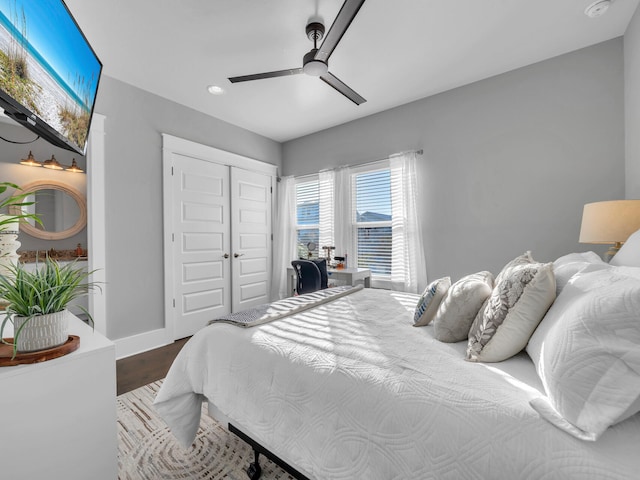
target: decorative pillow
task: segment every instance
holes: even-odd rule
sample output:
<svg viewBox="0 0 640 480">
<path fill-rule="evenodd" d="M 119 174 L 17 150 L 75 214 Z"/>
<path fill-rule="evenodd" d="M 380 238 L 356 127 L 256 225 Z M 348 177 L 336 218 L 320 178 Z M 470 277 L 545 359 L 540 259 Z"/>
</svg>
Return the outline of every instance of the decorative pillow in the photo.
<svg viewBox="0 0 640 480">
<path fill-rule="evenodd" d="M 593 265 L 601 265 L 603 269 L 607 267 L 607 263 L 602 260 L 595 252 L 590 251 L 581 253 L 571 253 L 558 258 L 553 263 L 553 269 L 556 282 L 556 297 L 560 294 L 562 290 L 572 277 L 583 270 L 588 266 Z"/>
<path fill-rule="evenodd" d="M 470 361 L 483 362 L 499 362 L 507 359 L 524 349 L 532 334 L 555 299 L 556 288 L 552 264 L 531 263 L 527 264 L 518 264 L 505 271 L 500 282 L 496 284 L 484 308 L 480 310 L 470 330 L 466 359 Z"/>
<path fill-rule="evenodd" d="M 437 310 L 434 320 L 434 337 L 443 342 L 452 343 L 467 339 L 471 325 L 479 310 L 492 291 L 494 278 L 490 272 L 484 271 L 463 277 L 451 286 Z"/>
<path fill-rule="evenodd" d="M 532 405 L 545 418 L 576 437 L 594 441 L 610 426 L 640 411 L 640 268 L 626 267 L 611 267 L 576 275 L 559 296 L 531 338 L 527 350 L 535 365 L 551 405 L 560 416 L 576 428 L 565 428 L 548 410 L 540 409 L 532 400 Z"/>
<path fill-rule="evenodd" d="M 630 236 L 617 253 L 610 261 L 610 265 L 619 266 L 623 266 L 640 267 L 640 229 Z"/>
<path fill-rule="evenodd" d="M 533 259 L 530 251 L 528 251 L 523 254 L 515 258 L 506 264 L 502 269 L 500 273 L 496 276 L 495 281 L 495 285 L 502 282 L 504 276 L 508 274 L 515 266 L 534 263 L 536 262 Z"/>
<path fill-rule="evenodd" d="M 451 285 L 450 277 L 444 277 L 434 281 L 427 286 L 419 300 L 414 315 L 414 326 L 424 326 L 429 324 L 432 320 L 441 302 Z"/>
</svg>

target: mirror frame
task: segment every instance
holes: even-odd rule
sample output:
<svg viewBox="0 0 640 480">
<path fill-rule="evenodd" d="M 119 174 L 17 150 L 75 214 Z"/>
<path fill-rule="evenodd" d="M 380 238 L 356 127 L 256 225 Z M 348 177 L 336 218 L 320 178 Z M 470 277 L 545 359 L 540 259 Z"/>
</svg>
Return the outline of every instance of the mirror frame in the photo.
<svg viewBox="0 0 640 480">
<path fill-rule="evenodd" d="M 44 189 L 50 189 L 62 191 L 72 197 L 78 205 L 80 213 L 77 222 L 71 227 L 65 230 L 58 232 L 50 232 L 38 229 L 26 222 L 20 222 L 20 231 L 36 238 L 47 240 L 59 240 L 68 238 L 80 232 L 87 225 L 87 210 L 86 201 L 83 195 L 74 188 L 63 183 L 52 180 L 40 180 L 28 184 L 21 187 L 20 193 L 29 193 Z M 20 213 L 19 207 L 10 207 L 9 213 L 15 215 Z"/>
</svg>

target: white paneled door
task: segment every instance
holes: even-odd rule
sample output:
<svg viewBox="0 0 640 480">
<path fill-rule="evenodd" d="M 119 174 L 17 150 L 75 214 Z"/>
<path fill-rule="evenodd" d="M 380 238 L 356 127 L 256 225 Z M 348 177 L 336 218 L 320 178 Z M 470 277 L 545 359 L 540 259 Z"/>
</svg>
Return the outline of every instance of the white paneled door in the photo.
<svg viewBox="0 0 640 480">
<path fill-rule="evenodd" d="M 237 168 L 231 168 L 232 264 L 232 311 L 238 311 L 269 302 L 270 289 L 271 241 L 271 177 L 266 175 Z"/>
<path fill-rule="evenodd" d="M 209 320 L 230 312 L 231 305 L 230 264 L 230 220 L 229 167 L 177 154 L 173 154 L 173 255 L 174 307 L 175 311 L 174 338 L 178 339 L 191 335 L 206 325 Z"/>
<path fill-rule="evenodd" d="M 165 290 L 167 294 L 167 334 L 174 340 L 192 335 L 213 319 L 268 302 L 270 289 L 272 244 L 272 188 L 273 174 L 265 173 L 266 168 L 254 160 L 240 159 L 227 152 L 180 141 L 178 148 L 192 150 L 194 154 L 186 154 L 167 148 L 164 153 L 165 171 Z M 255 166 L 257 171 L 235 166 L 233 162 Z M 233 164 L 224 164 L 227 159 Z"/>
</svg>

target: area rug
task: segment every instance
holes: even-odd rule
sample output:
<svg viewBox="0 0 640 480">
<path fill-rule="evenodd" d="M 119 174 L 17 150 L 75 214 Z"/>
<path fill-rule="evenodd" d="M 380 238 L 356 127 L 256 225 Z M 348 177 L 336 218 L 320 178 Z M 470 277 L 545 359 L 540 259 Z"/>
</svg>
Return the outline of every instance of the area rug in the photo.
<svg viewBox="0 0 640 480">
<path fill-rule="evenodd" d="M 184 449 L 177 443 L 166 425 L 154 410 L 153 401 L 163 381 L 157 381 L 117 397 L 119 480 L 214 479 L 248 480 L 246 469 L 254 458 L 252 449 L 245 443 L 203 412 L 202 421 L 193 445 L 188 449 Z M 261 455 L 260 462 L 262 469 L 261 480 L 293 480 L 293 477 Z"/>
</svg>

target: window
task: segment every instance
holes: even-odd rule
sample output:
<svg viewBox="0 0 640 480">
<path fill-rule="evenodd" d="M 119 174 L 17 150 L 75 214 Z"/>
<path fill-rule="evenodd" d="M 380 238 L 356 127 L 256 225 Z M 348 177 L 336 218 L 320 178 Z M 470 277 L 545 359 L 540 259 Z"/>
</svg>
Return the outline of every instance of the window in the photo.
<svg viewBox="0 0 640 480">
<path fill-rule="evenodd" d="M 381 169 L 379 165 L 376 169 L 359 169 L 351 175 L 351 201 L 352 209 L 350 226 L 347 215 L 345 225 L 338 226 L 328 225 L 333 222 L 333 216 L 329 214 L 337 206 L 333 205 L 333 182 L 326 179 L 317 177 L 300 179 L 296 185 L 296 234 L 297 254 L 299 258 L 315 257 L 324 255 L 322 248 L 324 244 L 333 245 L 333 228 L 353 228 L 352 247 L 344 249 L 355 251 L 355 255 L 349 259 L 350 266 L 371 269 L 373 276 L 390 277 L 392 262 L 392 214 L 390 169 L 385 167 Z M 315 249 L 309 250 L 309 242 L 315 243 Z"/>
<path fill-rule="evenodd" d="M 296 228 L 297 232 L 296 239 L 297 248 L 296 250 L 299 258 L 306 258 L 310 256 L 318 257 L 319 239 L 320 213 L 319 194 L 319 183 L 317 179 L 313 179 L 315 180 L 302 182 L 296 184 Z M 311 251 L 308 247 L 309 243 L 315 243 L 315 248 Z"/>
<path fill-rule="evenodd" d="M 348 255 L 348 267 L 370 268 L 372 275 L 372 286 L 416 293 L 420 293 L 426 285 L 426 269 L 420 224 L 420 218 L 424 216 L 417 198 L 416 181 L 417 177 L 416 152 L 411 151 L 391 155 L 388 160 L 356 166 L 346 166 L 322 171 L 317 174 L 295 178 L 296 218 L 286 222 L 287 247 L 295 238 L 297 255 L 302 258 L 324 256 L 323 247 L 333 247 L 332 256 Z M 289 183 L 286 197 L 290 202 L 293 186 Z M 308 243 L 313 242 L 317 247 L 309 252 Z M 288 249 L 287 258 L 292 254 Z M 295 232 L 291 226 L 295 222 Z M 288 212 L 291 204 L 287 203 Z"/>
<path fill-rule="evenodd" d="M 356 251 L 356 265 L 360 268 L 369 268 L 374 276 L 382 276 L 387 277 L 391 276 L 392 258 L 392 215 L 390 170 L 387 168 L 355 173 L 352 177 L 352 193 L 354 240 Z"/>
</svg>

